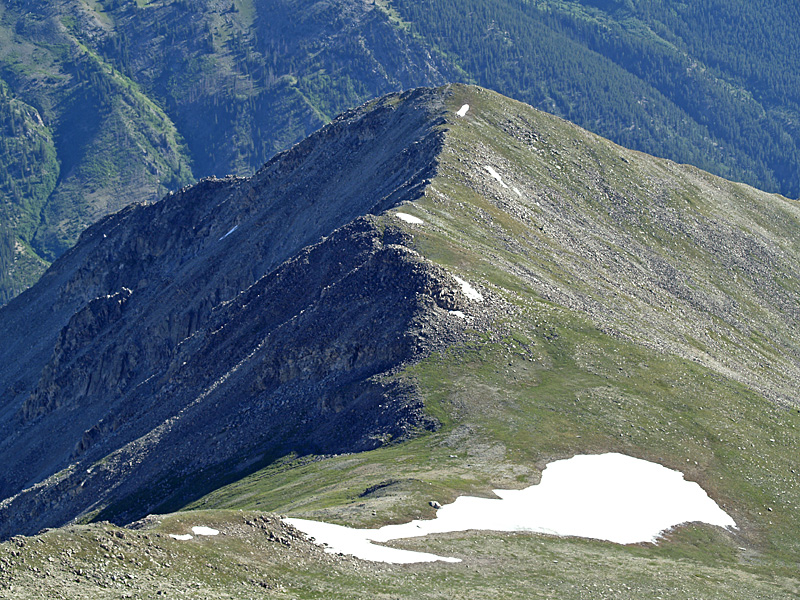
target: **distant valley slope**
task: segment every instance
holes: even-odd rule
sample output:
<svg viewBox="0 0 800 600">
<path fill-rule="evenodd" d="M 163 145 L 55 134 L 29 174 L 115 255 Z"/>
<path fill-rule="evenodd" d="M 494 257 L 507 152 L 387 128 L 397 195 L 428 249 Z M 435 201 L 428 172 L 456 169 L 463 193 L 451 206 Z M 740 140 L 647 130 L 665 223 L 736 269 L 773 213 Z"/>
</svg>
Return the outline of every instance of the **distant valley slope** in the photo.
<svg viewBox="0 0 800 600">
<path fill-rule="evenodd" d="M 192 181 L 212 175 L 250 175 L 277 152 L 290 147 L 346 109 L 387 92 L 455 81 L 480 84 L 582 125 L 625 146 L 686 163 L 790 197 L 800 196 L 800 109 L 798 56 L 800 15 L 795 2 L 700 1 L 691 3 L 579 0 L 432 0 L 428 1 L 296 0 L 256 3 L 251 0 L 45 0 L 36 3 L 8 0 L 0 4 L 0 303 L 4 303 L 37 280 L 48 264 L 72 246 L 86 226 L 132 202 L 154 201 Z"/>
</svg>

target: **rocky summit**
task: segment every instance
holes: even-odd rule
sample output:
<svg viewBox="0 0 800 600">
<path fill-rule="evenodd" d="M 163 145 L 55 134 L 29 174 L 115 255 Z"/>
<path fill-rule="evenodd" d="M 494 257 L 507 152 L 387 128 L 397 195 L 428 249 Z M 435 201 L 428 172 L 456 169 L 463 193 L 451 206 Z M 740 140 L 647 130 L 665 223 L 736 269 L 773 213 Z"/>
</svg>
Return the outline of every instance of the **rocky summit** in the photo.
<svg viewBox="0 0 800 600">
<path fill-rule="evenodd" d="M 0 537 L 37 533 L 41 528 L 105 520 L 124 525 L 150 514 L 197 508 L 274 510 L 362 525 L 405 519 L 460 494 L 535 482 L 547 461 L 580 453 L 621 452 L 681 470 L 728 510 L 739 529 L 682 542 L 693 548 L 721 547 L 733 557 L 738 547 L 777 569 L 797 558 L 799 484 L 794 473 L 800 403 L 796 383 L 800 378 L 800 206 L 797 202 L 617 146 L 567 122 L 478 87 L 456 85 L 389 95 L 346 113 L 248 178 L 208 179 L 152 204 L 134 205 L 93 225 L 36 285 L 0 309 L 0 461 Z"/>
</svg>

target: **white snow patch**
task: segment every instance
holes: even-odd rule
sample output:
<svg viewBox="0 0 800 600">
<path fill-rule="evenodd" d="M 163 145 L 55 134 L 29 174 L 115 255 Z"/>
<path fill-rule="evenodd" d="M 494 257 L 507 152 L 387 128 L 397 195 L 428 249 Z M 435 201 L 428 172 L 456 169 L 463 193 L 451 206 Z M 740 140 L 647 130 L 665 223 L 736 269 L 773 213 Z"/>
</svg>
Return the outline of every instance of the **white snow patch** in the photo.
<svg viewBox="0 0 800 600">
<path fill-rule="evenodd" d="M 456 310 L 450 310 L 449 313 L 450 314 L 457 317 L 462 319 L 466 319 L 466 315 L 462 311 Z"/>
<path fill-rule="evenodd" d="M 218 241 L 221 241 L 226 238 L 238 229 L 238 225 L 236 225 L 228 231 L 224 236 L 220 237 Z"/>
<path fill-rule="evenodd" d="M 373 543 L 440 533 L 473 530 L 537 532 L 561 536 L 573 536 L 603 540 L 623 544 L 654 542 L 668 529 L 687 522 L 702 522 L 723 527 L 736 527 L 734 520 L 716 504 L 697 483 L 686 481 L 681 473 L 651 462 L 615 453 L 598 455 L 582 455 L 550 463 L 542 473 L 541 483 L 522 490 L 494 490 L 500 499 L 462 497 L 438 510 L 435 519 L 361 530 L 300 519 L 285 520 L 316 540 L 317 544 L 327 545 L 326 552 L 351 554 L 362 559 L 383 562 L 425 562 L 433 560 L 457 560 L 429 554 L 384 548 Z"/>
<path fill-rule="evenodd" d="M 195 535 L 210 536 L 214 536 L 219 534 L 219 531 L 215 529 L 203 526 L 195 526 L 191 528 Z"/>
<path fill-rule="evenodd" d="M 454 279 L 461 285 L 463 293 L 465 294 L 468 299 L 474 300 L 479 302 L 483 302 L 483 296 L 474 288 L 467 282 L 460 278 L 454 275 Z"/>
<path fill-rule="evenodd" d="M 521 198 L 523 198 L 523 194 L 522 193 L 517 187 L 512 187 L 513 191 Z"/>
<path fill-rule="evenodd" d="M 469 109 L 470 108 L 468 104 L 464 104 L 456 113 L 458 117 L 464 117 L 467 113 Z"/>
<path fill-rule="evenodd" d="M 360 530 L 338 525 L 302 519 L 289 518 L 283 520 L 313 538 L 317 544 L 326 546 L 325 551 L 329 553 L 343 553 L 367 560 L 397 564 L 403 564 L 423 562 L 431 562 L 439 560 L 447 562 L 462 562 L 457 558 L 443 557 L 428 553 L 404 550 L 375 545 L 371 543 L 371 535 L 382 530 Z"/>
<path fill-rule="evenodd" d="M 406 213 L 398 212 L 396 214 L 397 217 L 405 222 L 412 224 L 423 224 L 424 222 L 423 220 L 415 216 Z"/>
<path fill-rule="evenodd" d="M 190 534 L 169 534 L 169 537 L 176 539 L 176 540 L 185 541 L 193 539 L 193 536 Z"/>
<path fill-rule="evenodd" d="M 486 165 L 484 168 L 486 169 L 488 173 L 500 183 L 504 188 L 508 188 L 508 187 L 503 181 L 501 177 L 498 173 L 493 167 Z"/>
</svg>

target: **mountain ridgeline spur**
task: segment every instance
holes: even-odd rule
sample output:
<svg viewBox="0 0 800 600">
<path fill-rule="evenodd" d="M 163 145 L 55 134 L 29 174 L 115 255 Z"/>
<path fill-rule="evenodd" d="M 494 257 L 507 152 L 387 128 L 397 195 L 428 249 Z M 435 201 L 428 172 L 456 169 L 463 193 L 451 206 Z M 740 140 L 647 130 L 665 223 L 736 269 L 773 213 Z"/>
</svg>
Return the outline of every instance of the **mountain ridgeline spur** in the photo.
<svg viewBox="0 0 800 600">
<path fill-rule="evenodd" d="M 38 283 L 0 310 L 0 327 L 7 342 L 0 349 L 0 456 L 5 466 L 0 479 L 0 536 L 5 537 L 79 520 L 106 519 L 125 524 L 149 513 L 179 508 L 217 487 L 290 453 L 323 456 L 368 450 L 423 435 L 442 424 L 426 387 L 409 370 L 435 356 L 473 356 L 475 349 L 501 347 L 513 336 L 542 374 L 556 369 L 554 360 L 573 360 L 591 382 L 562 413 L 579 410 L 578 398 L 612 397 L 630 374 L 604 371 L 605 347 L 625 343 L 643 354 L 637 366 L 657 379 L 668 360 L 697 366 L 710 377 L 777 410 L 798 406 L 795 382 L 800 376 L 800 287 L 800 208 L 797 202 L 723 180 L 696 169 L 626 150 L 564 121 L 480 88 L 456 85 L 389 95 L 346 113 L 287 152 L 278 155 L 250 178 L 207 179 L 151 205 L 133 205 L 93 225 Z M 664 453 L 664 438 L 639 441 L 636 453 L 650 457 Z M 567 328 L 583 336 L 567 353 Z M 677 395 L 665 384 L 659 399 Z"/>
<path fill-rule="evenodd" d="M 429 314 L 461 308 L 465 300 L 452 278 L 409 248 L 409 236 L 399 226 L 381 227 L 374 216 L 397 204 L 418 198 L 434 173 L 443 140 L 442 95 L 424 90 L 349 112 L 288 152 L 280 154 L 250 179 L 206 180 L 152 205 L 134 205 L 90 228 L 36 286 L 2 310 L 3 355 L 2 456 L 9 458 L 0 485 L 4 499 L 2 534 L 29 533 L 148 489 L 152 493 L 122 513 L 135 519 L 203 477 L 207 469 L 234 471 L 265 455 L 291 451 L 329 453 L 368 449 L 436 425 L 423 411 L 420 395 L 410 386 L 381 381 L 379 375 L 447 340 L 449 334 Z"/>
</svg>

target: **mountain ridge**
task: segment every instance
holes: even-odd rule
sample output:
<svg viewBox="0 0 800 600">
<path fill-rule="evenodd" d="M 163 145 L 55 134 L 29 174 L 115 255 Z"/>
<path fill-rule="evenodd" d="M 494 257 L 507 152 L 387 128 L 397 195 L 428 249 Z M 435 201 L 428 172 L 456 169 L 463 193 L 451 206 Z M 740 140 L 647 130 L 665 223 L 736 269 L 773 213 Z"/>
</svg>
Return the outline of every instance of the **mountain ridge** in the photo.
<svg viewBox="0 0 800 600">
<path fill-rule="evenodd" d="M 389 103 L 369 110 L 351 111 L 305 142 L 275 158 L 251 179 L 208 180 L 156 204 L 132 207 L 93 226 L 30 292 L 9 303 L 4 316 L 20 312 L 19 321 L 31 323 L 31 312 L 44 302 L 36 297 L 43 290 L 63 306 L 62 320 L 79 306 L 62 327 L 49 325 L 49 334 L 40 336 L 55 346 L 50 357 L 19 354 L 19 346 L 6 348 L 8 362 L 32 372 L 42 368 L 35 388 L 11 387 L 16 398 L 4 404 L 15 415 L 4 422 L 3 452 L 18 457 L 4 475 L 3 492 L 67 466 L 63 459 L 79 460 L 96 442 L 118 437 L 118 430 L 145 416 L 150 424 L 185 410 L 169 398 L 194 394 L 199 400 L 215 390 L 215 379 L 227 380 L 257 351 L 268 365 L 258 379 L 272 381 L 261 392 L 307 396 L 302 383 L 281 392 L 274 382 L 333 377 L 339 371 L 351 383 L 410 356 L 402 344 L 383 358 L 373 344 L 348 342 L 346 331 L 327 333 L 330 344 L 339 335 L 345 348 L 328 357 L 333 363 L 324 369 L 319 343 L 302 332 L 312 325 L 290 324 L 307 310 L 328 314 L 325 302 L 345 302 L 336 291 L 320 296 L 319 303 L 295 309 L 310 284 L 304 265 L 321 253 L 324 257 L 340 244 L 365 262 L 327 268 L 330 256 L 313 268 L 323 270 L 313 276 L 332 290 L 341 289 L 336 280 L 349 277 L 357 282 L 364 271 L 379 277 L 381 264 L 401 273 L 419 260 L 390 241 L 384 250 L 381 235 L 367 219 L 338 235 L 333 233 L 359 215 L 384 210 L 399 200 L 416 198 L 416 189 L 436 169 L 430 158 L 440 143 L 432 118 L 420 97 L 432 96 L 425 89 L 406 95 L 407 103 L 396 111 Z M 286 348 L 274 358 L 254 339 L 254 324 L 238 314 L 248 315 L 249 305 L 266 303 L 289 321 L 254 318 Z M 380 165 L 384 173 L 370 187 L 373 196 L 362 194 L 364 164 Z M 214 329 L 239 331 L 245 354 L 229 344 L 220 346 Z M 308 244 L 324 236 L 318 251 L 286 264 L 287 275 L 274 270 Z M 402 439 L 404 416 L 378 418 L 388 435 Z M 44 447 L 30 446 L 29 428 L 53 428 Z M 410 280 L 442 301 L 447 297 L 424 279 L 429 266 Z M 284 364 L 302 359 L 291 355 L 306 346 L 307 359 L 314 357 L 303 369 L 312 369 L 311 375 Z M 226 367 L 222 371 L 192 364 L 193 351 Z M 268 274 L 296 290 L 285 298 L 271 287 Z M 397 318 L 413 319 L 415 310 L 397 310 Z M 426 422 L 421 415 L 409 417 L 410 428 Z M 248 262 L 242 264 L 239 245 L 246 242 Z M 332 357 L 352 346 L 340 365 Z M 127 432 L 129 442 L 149 431 Z M 194 391 L 196 377 L 183 374 L 187 370 L 205 382 Z M 64 431 L 63 413 L 75 421 Z M 414 141 L 397 155 L 404 138 Z M 47 288 L 56 277 L 65 283 Z M 76 442 L 75 428 L 86 429 Z M 252 373 L 243 386 L 253 388 Z M 317 175 L 326 183 L 309 184 Z M 18 379 L 13 371 L 6 381 Z M 382 394 L 378 386 L 374 403 Z M 360 237 L 371 241 L 364 247 Z"/>
<path fill-rule="evenodd" d="M 616 452 L 660 463 L 696 482 L 738 523 L 736 532 L 689 524 L 668 535 L 663 548 L 623 548 L 626 559 L 672 556 L 736 573 L 745 581 L 776 572 L 795 582 L 800 485 L 793 471 L 800 414 L 794 382 L 800 372 L 797 202 L 615 145 L 570 123 L 479 87 L 455 85 L 390 95 L 351 111 L 293 149 L 277 157 L 250 179 L 208 180 L 149 206 L 130 207 L 90 228 L 35 286 L 0 310 L 0 323 L 28 328 L 37 346 L 23 338 L 0 361 L 3 476 L 2 537 L 72 522 L 129 523 L 149 513 L 177 512 L 155 520 L 239 520 L 239 510 L 273 512 L 364 527 L 433 514 L 429 502 L 535 484 L 547 462 L 576 455 Z M 603 562 L 618 551 L 579 543 L 573 556 Z M 480 541 L 470 536 L 456 555 L 475 561 Z M 38 323 L 20 311 L 49 308 Z M 560 541 L 534 538 L 529 543 L 561 548 Z"/>
</svg>

